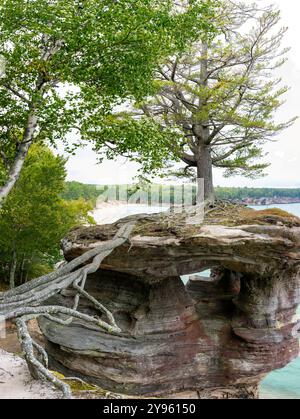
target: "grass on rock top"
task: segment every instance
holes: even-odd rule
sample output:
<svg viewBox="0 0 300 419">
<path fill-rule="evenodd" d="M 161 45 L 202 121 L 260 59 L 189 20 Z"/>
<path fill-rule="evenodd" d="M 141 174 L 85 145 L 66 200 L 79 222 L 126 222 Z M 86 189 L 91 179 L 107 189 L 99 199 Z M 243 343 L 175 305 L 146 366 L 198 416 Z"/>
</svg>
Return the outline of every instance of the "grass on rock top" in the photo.
<svg viewBox="0 0 300 419">
<path fill-rule="evenodd" d="M 276 208 L 257 210 L 240 205 L 229 203 L 221 202 L 217 203 L 214 207 L 209 207 L 205 209 L 204 225 L 222 225 L 230 227 L 234 227 L 244 225 L 274 225 L 290 227 L 300 227 L 300 219 L 292 214 L 280 209 Z M 168 216 L 163 213 L 160 218 L 150 217 L 138 221 L 134 232 L 140 234 L 147 235 L 151 234 L 158 236 L 174 235 L 179 237 L 189 235 L 202 225 L 190 225 L 186 224 L 186 213 Z"/>
<path fill-rule="evenodd" d="M 278 208 L 274 208 L 259 210 L 255 210 L 245 206 L 229 204 L 225 204 L 220 206 L 217 206 L 206 214 L 205 220 L 205 224 L 218 224 L 228 226 L 251 225 L 274 225 L 290 227 L 300 227 L 300 219 L 296 216 Z"/>
<path fill-rule="evenodd" d="M 184 211 L 178 211 L 178 206 L 176 213 L 165 212 L 158 214 L 146 214 L 132 215 L 124 218 L 113 224 L 115 229 L 110 224 L 87 227 L 80 227 L 71 231 L 67 237 L 71 242 L 80 243 L 88 246 L 91 243 L 100 242 L 112 239 L 115 233 L 124 222 L 133 221 L 136 223 L 131 236 L 135 235 L 161 237 L 173 236 L 180 238 L 190 237 L 198 232 L 202 225 L 221 225 L 231 227 L 235 227 L 245 225 L 273 225 L 289 227 L 300 227 L 300 219 L 292 214 L 277 208 L 258 210 L 252 209 L 246 206 L 225 201 L 217 201 L 214 205 L 206 207 L 205 214 L 204 223 L 194 224 L 190 224 L 186 223 L 187 215 Z M 194 207 L 189 207 L 191 217 L 196 214 L 196 206 Z"/>
</svg>

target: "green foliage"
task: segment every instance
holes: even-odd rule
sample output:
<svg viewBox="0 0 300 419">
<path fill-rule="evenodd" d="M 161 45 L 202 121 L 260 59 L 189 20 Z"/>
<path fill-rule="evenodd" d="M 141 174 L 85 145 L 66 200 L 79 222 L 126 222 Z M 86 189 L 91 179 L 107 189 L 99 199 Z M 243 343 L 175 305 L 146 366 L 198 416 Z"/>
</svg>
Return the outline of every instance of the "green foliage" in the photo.
<svg viewBox="0 0 300 419">
<path fill-rule="evenodd" d="M 119 155 L 125 156 L 142 165 L 144 174 L 150 175 L 155 171 L 163 169 L 168 161 L 170 156 L 170 148 L 180 147 L 180 136 L 172 129 L 161 129 L 160 125 L 148 118 L 134 119 L 127 116 L 120 118 L 120 115 L 116 116 L 109 116 L 103 119 L 99 125 L 99 129 L 90 133 L 89 136 L 95 139 L 95 150 L 104 157 L 112 159 Z M 106 148 L 102 149 L 105 144 Z"/>
<path fill-rule="evenodd" d="M 101 188 L 96 185 L 92 185 L 84 184 L 74 181 L 70 181 L 72 182 L 66 182 L 65 185 L 64 189 L 60 196 L 64 200 L 69 201 L 83 199 L 86 201 L 89 201 L 95 205 L 97 197 L 98 197 L 100 192 L 99 191 Z"/>
<path fill-rule="evenodd" d="M 182 49 L 190 39 L 194 39 L 199 31 L 203 32 L 212 31 L 211 16 L 214 2 L 210 0 L 193 0 L 187 11 L 175 12 L 173 1 L 147 0 L 90 0 L 86 1 L 72 0 L 3 0 L 0 5 L 0 142 L 1 146 L 0 163 L 0 181 L 4 182 L 4 177 L 14 161 L 27 128 L 28 116 L 34 114 L 38 121 L 34 136 L 35 140 L 47 140 L 53 143 L 58 139 L 65 139 L 68 151 L 80 145 L 77 140 L 73 142 L 67 136 L 71 129 L 79 130 L 85 139 L 89 139 L 88 135 L 92 122 L 121 100 L 127 97 L 139 98 L 153 91 L 152 79 L 154 67 L 167 55 Z"/>
<path fill-rule="evenodd" d="M 11 269 L 12 261 L 12 255 L 15 254 L 17 259 L 17 274 L 20 278 L 22 272 L 23 277 L 34 275 L 34 273 L 51 269 L 55 263 L 61 259 L 60 252 L 60 241 L 71 227 L 84 223 L 89 223 L 93 221 L 89 214 L 93 207 L 83 199 L 67 202 L 59 197 L 65 186 L 64 182 L 66 174 L 65 169 L 65 159 L 54 155 L 47 147 L 34 145 L 31 149 L 26 161 L 19 181 L 1 209 L 0 216 L 0 227 L 1 233 L 0 240 L 1 270 L 4 277 L 8 277 L 7 273 Z"/>
<path fill-rule="evenodd" d="M 217 187 L 216 192 L 217 196 L 221 199 L 240 200 L 244 200 L 248 198 L 258 199 L 265 198 L 283 198 L 300 199 L 300 189 L 294 188 L 251 188 L 243 187 L 245 188 L 223 187 Z"/>
<path fill-rule="evenodd" d="M 191 43 L 189 49 L 181 53 L 173 55 L 157 68 L 155 84 L 157 90 L 154 95 L 136 103 L 125 112 L 120 112 L 111 119 L 107 129 L 98 130 L 97 151 L 111 139 L 113 151 L 108 151 L 108 156 L 113 157 L 114 153 L 126 154 L 142 164 L 145 173 L 154 170 L 164 172 L 168 162 L 173 164 L 180 159 L 186 164 L 184 175 L 195 174 L 193 168 L 201 165 L 201 156 L 205 147 L 210 152 L 213 166 L 223 168 L 225 176 L 242 175 L 252 178 L 263 175 L 268 163 L 260 161 L 264 157 L 263 146 L 295 121 L 295 118 L 282 122 L 276 122 L 276 112 L 282 104 L 287 89 L 275 75 L 274 71 L 285 62 L 287 49 L 281 47 L 286 30 L 280 26 L 280 12 L 273 6 L 263 8 L 254 3 L 228 1 L 222 0 L 214 21 L 219 30 L 211 40 L 201 34 L 195 42 Z"/>
</svg>

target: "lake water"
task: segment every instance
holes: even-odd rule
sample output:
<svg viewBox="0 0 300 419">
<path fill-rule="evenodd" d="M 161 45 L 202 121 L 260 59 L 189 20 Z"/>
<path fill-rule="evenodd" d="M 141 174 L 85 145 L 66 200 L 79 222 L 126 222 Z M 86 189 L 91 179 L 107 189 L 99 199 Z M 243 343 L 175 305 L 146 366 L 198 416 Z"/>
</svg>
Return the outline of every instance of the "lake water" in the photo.
<svg viewBox="0 0 300 419">
<path fill-rule="evenodd" d="M 261 385 L 260 394 L 261 398 L 274 399 L 300 399 L 300 356 L 298 359 L 291 363 L 286 367 L 280 370 L 276 370 L 267 376 Z M 161 211 L 161 207 L 156 206 L 138 205 L 130 204 L 132 205 L 117 205 L 113 207 L 109 206 L 103 209 L 95 210 L 94 217 L 98 223 L 102 224 L 117 221 L 117 220 L 126 216 L 141 213 L 155 213 Z M 300 217 L 300 204 L 272 204 L 274 205 L 254 207 L 256 209 L 270 208 L 277 207 Z M 189 277 L 182 277 L 182 278 L 185 283 Z M 163 210 L 167 210 L 168 208 L 164 206 Z M 210 275 L 207 271 L 204 275 Z M 300 307 L 298 312 L 300 316 Z"/>
</svg>

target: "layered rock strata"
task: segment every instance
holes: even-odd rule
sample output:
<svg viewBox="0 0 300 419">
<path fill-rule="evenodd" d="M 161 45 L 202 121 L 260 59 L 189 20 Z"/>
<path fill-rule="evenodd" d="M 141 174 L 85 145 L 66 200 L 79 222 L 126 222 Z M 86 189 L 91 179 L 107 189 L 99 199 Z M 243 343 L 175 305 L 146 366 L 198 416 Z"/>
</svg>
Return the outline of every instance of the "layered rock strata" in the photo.
<svg viewBox="0 0 300 419">
<path fill-rule="evenodd" d="M 43 318 L 40 323 L 54 367 L 66 373 L 79 376 L 108 390 L 129 395 L 179 397 L 222 398 L 257 398 L 259 381 L 270 371 L 283 367 L 298 356 L 300 323 L 295 313 L 300 302 L 300 221 L 286 214 L 251 212 L 242 209 L 226 218 L 217 212 L 210 214 L 202 225 L 192 225 L 186 222 L 187 215 L 135 216 L 136 226 L 129 242 L 118 249 L 106 259 L 98 272 L 88 278 L 86 290 L 111 311 L 122 331 L 122 335 L 113 335 L 86 327 L 83 323 L 75 321 L 67 327 Z M 66 260 L 70 260 L 113 236 L 118 227 L 129 219 L 123 219 L 116 224 L 76 229 L 64 240 L 63 246 Z M 74 292 L 70 290 L 53 299 L 54 304 L 72 305 Z M 91 303 L 81 298 L 80 311 L 100 316 Z M 211 268 L 210 279 L 195 273 Z M 186 285 L 181 279 L 181 275 L 190 275 Z"/>
</svg>

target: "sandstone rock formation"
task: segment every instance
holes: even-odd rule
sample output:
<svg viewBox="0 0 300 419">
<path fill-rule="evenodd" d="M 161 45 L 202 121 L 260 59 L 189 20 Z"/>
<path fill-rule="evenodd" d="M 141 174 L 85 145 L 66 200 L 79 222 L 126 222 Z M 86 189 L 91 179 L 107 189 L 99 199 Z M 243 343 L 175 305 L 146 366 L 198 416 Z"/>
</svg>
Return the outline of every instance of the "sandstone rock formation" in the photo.
<svg viewBox="0 0 300 419">
<path fill-rule="evenodd" d="M 300 324 L 295 312 L 300 302 L 300 220 L 287 214 L 276 211 L 254 211 L 233 205 L 229 209 L 210 211 L 202 225 L 187 224 L 187 214 L 135 216 L 136 226 L 129 243 L 115 250 L 104 262 L 100 270 L 88 278 L 86 290 L 112 311 L 122 331 L 122 335 L 114 335 L 91 329 L 78 320 L 65 327 L 42 317 L 40 324 L 47 341 L 47 348 L 55 368 L 78 376 L 109 390 L 131 395 L 155 395 L 172 397 L 229 398 L 257 398 L 259 381 L 270 371 L 283 367 L 299 355 L 299 340 Z M 66 259 L 70 260 L 103 241 L 111 238 L 117 229 L 128 218 L 111 225 L 75 229 L 64 241 L 63 246 Z M 74 295 L 71 291 L 54 298 L 56 304 L 70 305 Z M 80 310 L 85 313 L 99 315 L 87 300 L 81 299 Z M 211 268 L 211 278 L 205 278 L 195 273 Z M 185 286 L 180 275 L 191 275 Z"/>
</svg>

